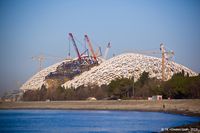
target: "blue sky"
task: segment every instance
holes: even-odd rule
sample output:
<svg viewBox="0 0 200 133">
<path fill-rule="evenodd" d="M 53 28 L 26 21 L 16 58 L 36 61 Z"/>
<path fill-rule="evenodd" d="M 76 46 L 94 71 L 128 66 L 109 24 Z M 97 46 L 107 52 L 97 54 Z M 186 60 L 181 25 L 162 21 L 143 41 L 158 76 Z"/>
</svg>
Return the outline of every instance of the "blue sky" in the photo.
<svg viewBox="0 0 200 133">
<path fill-rule="evenodd" d="M 31 60 L 31 57 L 42 53 L 46 55 L 52 55 L 60 57 L 66 57 L 67 55 L 69 42 L 67 36 L 68 32 L 72 32 L 77 39 L 83 42 L 84 33 L 88 35 L 96 48 L 99 44 L 104 51 L 106 45 L 110 40 L 112 47 L 109 53 L 110 58 L 114 54 L 119 54 L 125 51 L 132 50 L 159 50 L 159 45 L 162 41 L 167 48 L 174 50 L 175 54 L 174 60 L 179 63 L 184 65 L 199 73 L 200 71 L 200 14 L 200 1 L 196 0 L 112 0 L 41 0 L 0 0 L 0 61 L 1 65 L 0 76 L 0 95 L 7 90 L 16 89 L 17 87 L 17 82 L 23 83 L 38 71 L 38 62 Z M 44 66 L 48 66 L 56 62 L 56 60 L 50 59 L 45 61 Z M 81 44 L 77 44 L 81 47 Z"/>
</svg>

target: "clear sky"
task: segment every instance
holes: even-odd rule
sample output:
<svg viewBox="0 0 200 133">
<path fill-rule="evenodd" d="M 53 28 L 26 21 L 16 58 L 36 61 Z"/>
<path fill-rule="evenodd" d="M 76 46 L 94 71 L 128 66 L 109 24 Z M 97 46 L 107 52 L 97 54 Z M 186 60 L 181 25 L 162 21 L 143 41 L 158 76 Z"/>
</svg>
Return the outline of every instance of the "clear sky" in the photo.
<svg viewBox="0 0 200 133">
<path fill-rule="evenodd" d="M 84 33 L 88 35 L 96 48 L 99 44 L 104 51 L 106 45 L 110 40 L 112 47 L 110 51 L 109 50 L 110 58 L 113 53 L 118 54 L 128 50 L 159 50 L 159 45 L 162 41 L 168 49 L 174 50 L 175 54 L 175 61 L 186 66 L 199 73 L 200 71 L 200 1 L 198 0 L 97 0 L 13 0 L 0 0 L 0 77 L 0 94 L 3 94 L 6 90 L 17 89 L 17 82 L 23 83 L 38 71 L 38 62 L 31 60 L 31 57 L 42 53 L 48 55 L 52 55 L 60 57 L 66 57 L 67 55 L 69 42 L 67 36 L 68 32 L 72 32 L 77 39 L 83 42 Z M 56 62 L 56 60 L 50 59 L 45 61 L 44 66 L 48 66 Z"/>
</svg>

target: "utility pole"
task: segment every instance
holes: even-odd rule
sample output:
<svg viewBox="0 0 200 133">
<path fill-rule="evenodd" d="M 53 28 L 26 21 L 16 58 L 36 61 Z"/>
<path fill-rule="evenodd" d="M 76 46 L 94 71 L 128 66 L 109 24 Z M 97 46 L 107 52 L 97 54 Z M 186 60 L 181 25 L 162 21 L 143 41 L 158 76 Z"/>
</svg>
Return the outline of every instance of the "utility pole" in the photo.
<svg viewBox="0 0 200 133">
<path fill-rule="evenodd" d="M 132 77 L 133 84 L 132 85 L 132 92 L 133 98 L 135 94 L 134 85 L 134 77 Z"/>
</svg>

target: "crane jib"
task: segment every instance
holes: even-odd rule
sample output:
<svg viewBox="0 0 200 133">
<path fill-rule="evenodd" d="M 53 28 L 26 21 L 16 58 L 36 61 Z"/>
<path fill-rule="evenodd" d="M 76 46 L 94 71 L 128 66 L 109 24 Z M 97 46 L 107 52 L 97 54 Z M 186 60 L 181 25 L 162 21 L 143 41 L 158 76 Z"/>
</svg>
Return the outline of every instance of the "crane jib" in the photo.
<svg viewBox="0 0 200 133">
<path fill-rule="evenodd" d="M 78 48 L 76 44 L 73 36 L 72 33 L 69 33 L 69 35 L 73 43 L 73 45 L 77 54 L 79 60 L 81 61 L 81 56 L 79 52 Z"/>
<path fill-rule="evenodd" d="M 85 35 L 85 38 L 89 46 L 91 52 L 95 61 L 97 61 L 95 52 L 94 51 L 91 43 L 87 35 Z"/>
</svg>

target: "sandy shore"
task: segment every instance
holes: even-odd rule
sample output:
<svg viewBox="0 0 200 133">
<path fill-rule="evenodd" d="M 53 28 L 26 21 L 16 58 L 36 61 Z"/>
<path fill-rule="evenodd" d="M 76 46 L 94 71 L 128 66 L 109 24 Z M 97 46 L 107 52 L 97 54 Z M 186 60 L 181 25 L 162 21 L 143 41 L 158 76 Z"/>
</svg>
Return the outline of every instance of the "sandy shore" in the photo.
<svg viewBox="0 0 200 133">
<path fill-rule="evenodd" d="M 193 116 L 200 116 L 200 99 L 195 99 L 197 100 L 166 100 L 158 101 L 138 100 L 123 100 L 121 101 L 111 100 L 89 101 L 64 101 L 36 102 L 1 102 L 0 105 L 0 109 L 71 109 L 92 110 L 129 110 L 148 111 L 152 111 L 167 112 L 172 113 L 183 114 Z"/>
</svg>

